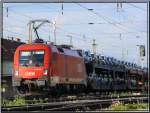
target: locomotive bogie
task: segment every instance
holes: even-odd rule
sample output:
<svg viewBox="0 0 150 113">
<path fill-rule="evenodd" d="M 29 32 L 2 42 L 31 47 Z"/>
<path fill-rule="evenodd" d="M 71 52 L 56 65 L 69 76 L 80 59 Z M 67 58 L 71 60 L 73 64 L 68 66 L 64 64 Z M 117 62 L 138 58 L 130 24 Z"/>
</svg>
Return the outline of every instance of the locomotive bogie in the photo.
<svg viewBox="0 0 150 113">
<path fill-rule="evenodd" d="M 48 78 L 49 77 L 43 76 L 37 79 L 26 79 L 13 77 L 12 80 L 13 78 L 13 86 L 16 86 L 14 87 L 19 86 L 30 84 L 33 84 L 35 86 L 39 86 L 37 87 L 44 86 L 45 86 L 49 83 Z"/>
</svg>

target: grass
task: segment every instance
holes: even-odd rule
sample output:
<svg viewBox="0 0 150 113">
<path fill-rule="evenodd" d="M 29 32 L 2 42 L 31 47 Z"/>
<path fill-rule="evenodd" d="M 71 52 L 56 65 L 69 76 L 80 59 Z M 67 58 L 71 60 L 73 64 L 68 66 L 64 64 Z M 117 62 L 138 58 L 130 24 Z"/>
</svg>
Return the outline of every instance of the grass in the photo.
<svg viewBox="0 0 150 113">
<path fill-rule="evenodd" d="M 12 100 L 4 99 L 2 99 L 2 106 L 16 106 L 27 105 L 28 103 L 23 97 L 17 96 Z M 32 104 L 38 104 L 47 103 L 48 102 L 48 98 L 42 99 L 41 98 L 37 99 L 34 98 L 32 101 L 29 102 Z"/>
<path fill-rule="evenodd" d="M 125 104 L 118 102 L 116 102 L 112 104 L 107 110 L 119 111 L 123 111 L 136 110 L 148 110 L 148 104 L 146 103 L 131 103 Z"/>
<path fill-rule="evenodd" d="M 27 104 L 25 103 L 25 99 L 19 96 L 16 96 L 15 99 L 11 100 L 6 99 L 2 99 L 2 105 L 5 106 L 19 106 Z"/>
</svg>

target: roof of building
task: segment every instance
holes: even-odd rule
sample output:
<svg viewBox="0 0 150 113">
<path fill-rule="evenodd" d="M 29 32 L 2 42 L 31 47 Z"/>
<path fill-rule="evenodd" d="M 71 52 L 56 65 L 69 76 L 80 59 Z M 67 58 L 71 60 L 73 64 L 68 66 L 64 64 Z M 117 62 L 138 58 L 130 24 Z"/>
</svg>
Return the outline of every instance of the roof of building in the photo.
<svg viewBox="0 0 150 113">
<path fill-rule="evenodd" d="M 20 39 L 15 40 L 14 38 L 9 39 L 1 38 L 1 49 L 2 53 L 1 58 L 2 56 L 2 61 L 9 60 L 10 61 L 11 60 L 12 62 L 14 54 L 14 53 L 17 47 L 22 44 L 26 44 L 25 43 L 20 41 Z"/>
</svg>

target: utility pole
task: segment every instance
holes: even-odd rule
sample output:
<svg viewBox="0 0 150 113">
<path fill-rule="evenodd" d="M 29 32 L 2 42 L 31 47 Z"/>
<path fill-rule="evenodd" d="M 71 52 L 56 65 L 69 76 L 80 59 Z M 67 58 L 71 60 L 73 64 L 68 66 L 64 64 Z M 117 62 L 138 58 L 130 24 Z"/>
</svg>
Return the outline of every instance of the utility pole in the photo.
<svg viewBox="0 0 150 113">
<path fill-rule="evenodd" d="M 96 45 L 98 44 L 95 43 L 95 39 L 93 39 L 93 45 L 92 43 L 93 49 L 93 53 L 95 58 L 96 52 Z"/>
<path fill-rule="evenodd" d="M 117 12 L 121 11 L 122 7 L 122 3 L 117 3 Z"/>
<path fill-rule="evenodd" d="M 7 16 L 8 18 L 8 11 L 9 11 L 8 7 L 6 8 Z"/>
<path fill-rule="evenodd" d="M 51 42 L 51 33 L 49 29 L 49 38 L 48 36 L 49 40 L 47 41 Z"/>
<path fill-rule="evenodd" d="M 138 64 L 142 66 L 140 67 L 143 67 L 143 63 L 145 55 L 145 46 L 143 45 L 135 45 L 138 46 L 138 52 L 139 50 L 138 55 Z"/>
<path fill-rule="evenodd" d="M 56 46 L 56 20 L 55 20 L 51 23 L 53 23 L 54 31 L 54 43 Z"/>
<path fill-rule="evenodd" d="M 56 46 L 56 22 L 55 20 L 53 24 L 54 26 L 54 43 Z"/>
<path fill-rule="evenodd" d="M 128 54 L 129 52 L 127 48 L 126 54 L 126 58 L 128 58 Z"/>
<path fill-rule="evenodd" d="M 61 9 L 62 7 L 62 16 L 63 14 L 63 2 L 62 5 Z"/>
<path fill-rule="evenodd" d="M 140 45 L 136 45 L 138 48 L 138 65 L 141 65 L 140 56 L 140 51 L 139 53 L 140 49 Z"/>
<path fill-rule="evenodd" d="M 51 42 L 50 32 L 49 35 L 49 42 Z"/>
<path fill-rule="evenodd" d="M 96 76 L 95 72 L 96 62 L 96 45 L 98 45 L 94 42 L 97 40 L 93 39 L 93 45 L 92 43 L 93 48 L 93 52 L 94 56 L 93 61 L 93 71 L 92 76 Z"/>
<path fill-rule="evenodd" d="M 122 34 L 120 32 L 119 36 L 122 43 L 122 47 L 123 45 L 122 50 L 122 60 L 124 60 L 124 46 L 122 38 Z"/>
<path fill-rule="evenodd" d="M 70 38 L 70 46 L 74 47 L 73 46 L 72 37 L 72 35 L 68 35 L 66 36 Z"/>
<path fill-rule="evenodd" d="M 83 40 L 86 41 L 86 37 L 84 33 L 83 38 Z"/>
</svg>

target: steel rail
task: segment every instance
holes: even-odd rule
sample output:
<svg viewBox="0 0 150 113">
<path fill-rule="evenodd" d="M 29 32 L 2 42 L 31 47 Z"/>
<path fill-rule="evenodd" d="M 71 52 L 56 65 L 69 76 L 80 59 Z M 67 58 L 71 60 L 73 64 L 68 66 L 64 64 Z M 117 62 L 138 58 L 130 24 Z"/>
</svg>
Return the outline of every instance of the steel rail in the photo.
<svg viewBox="0 0 150 113">
<path fill-rule="evenodd" d="M 35 95 L 35 97 L 31 96 L 33 97 L 29 97 L 26 99 L 25 97 L 25 103 L 29 104 L 33 104 L 35 102 L 39 102 L 39 99 L 42 99 L 43 101 L 43 103 L 58 102 L 64 101 L 75 100 L 85 100 L 90 99 L 88 100 L 97 99 L 114 99 L 119 97 L 120 98 L 135 97 L 135 96 L 138 97 L 145 97 L 149 95 L 128 95 L 130 96 L 125 95 L 121 96 L 122 95 L 117 95 L 113 96 L 109 95 L 96 95 L 92 94 L 94 95 L 81 95 L 83 96 L 79 95 L 75 96 L 77 95 L 69 95 L 57 97 L 50 97 L 46 96 L 43 98 L 44 97 L 40 98 L 39 96 L 37 99 Z M 73 98 L 68 98 L 68 96 L 70 96 Z M 10 99 L 8 100 L 12 100 L 14 99 Z"/>
</svg>

